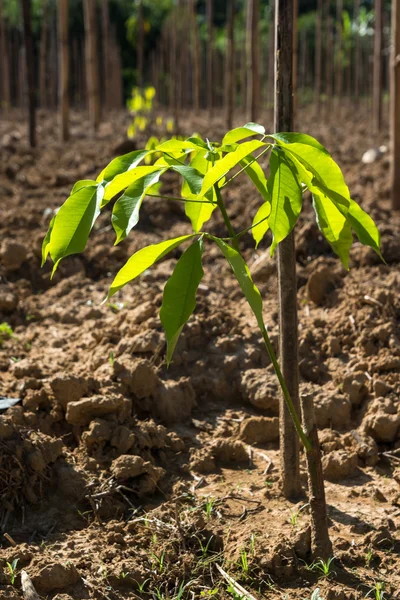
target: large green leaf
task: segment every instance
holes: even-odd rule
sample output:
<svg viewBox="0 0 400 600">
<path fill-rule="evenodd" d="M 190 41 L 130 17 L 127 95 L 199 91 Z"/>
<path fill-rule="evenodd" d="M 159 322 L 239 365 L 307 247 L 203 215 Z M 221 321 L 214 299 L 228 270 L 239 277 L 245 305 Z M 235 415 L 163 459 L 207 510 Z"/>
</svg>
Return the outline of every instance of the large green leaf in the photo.
<svg viewBox="0 0 400 600">
<path fill-rule="evenodd" d="M 256 150 L 267 145 L 266 144 L 257 140 L 253 140 L 239 145 L 236 151 L 225 155 L 222 159 L 218 160 L 212 168 L 208 170 L 204 178 L 201 194 L 203 195 L 242 160 Z"/>
<path fill-rule="evenodd" d="M 318 227 L 331 246 L 334 251 L 339 257 L 345 268 L 349 269 L 349 253 L 353 240 L 351 229 L 350 225 L 346 218 L 338 209 L 328 196 L 322 193 L 317 193 L 313 192 L 313 204 L 316 215 Z"/>
<path fill-rule="evenodd" d="M 121 156 L 119 156 L 112 160 L 109 164 L 100 174 L 97 179 L 97 182 L 109 182 L 115 177 L 120 174 L 129 171 L 138 165 L 145 156 L 149 154 L 149 150 L 137 150 Z"/>
<path fill-rule="evenodd" d="M 70 195 L 74 194 L 76 192 L 80 189 L 84 187 L 89 187 L 97 184 L 97 182 L 93 180 L 78 180 L 74 185 L 71 191 Z"/>
<path fill-rule="evenodd" d="M 380 234 L 372 218 L 353 200 L 351 200 L 349 210 L 347 214 L 347 218 L 361 243 L 374 249 L 382 260 L 384 260 L 381 253 L 380 246 Z"/>
<path fill-rule="evenodd" d="M 296 143 L 287 144 L 281 143 L 281 147 L 287 152 L 289 156 L 297 159 L 313 177 L 312 184 L 321 190 L 325 195 L 329 196 L 334 203 L 341 206 L 341 210 L 347 212 L 350 202 L 350 194 L 342 173 L 340 168 L 327 152 L 314 146 L 296 142 Z"/>
<path fill-rule="evenodd" d="M 168 240 L 155 244 L 143 248 L 131 256 L 122 268 L 118 272 L 111 285 L 107 298 L 109 298 L 128 283 L 133 280 L 175 248 L 185 241 L 193 238 L 197 234 L 190 234 Z"/>
<path fill-rule="evenodd" d="M 90 186 L 82 187 L 68 198 L 61 207 L 55 217 L 50 234 L 50 238 L 46 248 L 54 262 L 53 274 L 55 272 L 60 260 L 69 255 L 82 252 L 85 248 L 89 234 L 100 211 L 100 204 L 103 198 L 104 186 L 97 184 Z"/>
<path fill-rule="evenodd" d="M 179 259 L 171 276 L 164 287 L 163 299 L 160 311 L 160 318 L 166 333 L 167 341 L 167 363 L 169 364 L 176 346 L 180 333 L 196 307 L 196 293 L 200 282 L 204 274 L 201 261 L 203 248 L 203 243 L 201 239 L 192 243 Z"/>
<path fill-rule="evenodd" d="M 199 149 L 200 145 L 200 141 L 196 142 L 186 140 L 184 141 L 173 139 L 164 142 L 157 146 L 156 149 L 157 151 L 175 154 L 177 153 L 190 152 Z"/>
<path fill-rule="evenodd" d="M 271 198 L 271 211 L 268 221 L 270 227 L 273 235 L 273 242 L 271 246 L 271 257 L 277 245 L 280 242 L 289 234 L 295 225 L 301 210 L 302 204 L 302 190 L 298 178 L 298 173 L 293 163 L 282 150 L 276 148 L 271 152 L 270 163 L 270 176 L 268 180 L 268 188 Z"/>
<path fill-rule="evenodd" d="M 307 134 L 292 132 L 282 133 L 268 134 L 268 136 L 280 142 L 287 144 L 299 143 L 314 147 L 329 155 L 328 151 L 325 148 L 320 142 L 311 136 Z"/>
<path fill-rule="evenodd" d="M 270 201 L 270 195 L 267 188 L 267 181 L 263 170 L 257 161 L 252 162 L 253 159 L 247 157 L 240 161 L 240 167 L 246 167 L 244 172 L 248 175 L 250 179 L 254 184 L 259 192 L 261 194 L 265 201 Z"/>
<path fill-rule="evenodd" d="M 55 214 L 50 221 L 48 230 L 43 240 L 42 245 L 42 258 L 41 267 L 43 267 L 47 259 L 49 252 L 49 246 L 51 235 L 53 229 L 56 216 Z"/>
<path fill-rule="evenodd" d="M 213 236 L 208 235 L 208 237 L 217 243 L 225 257 L 229 263 L 250 306 L 257 320 L 258 325 L 263 332 L 265 328 L 263 319 L 262 308 L 262 299 L 259 291 L 252 279 L 248 266 L 240 254 L 232 247 L 227 244 L 222 240 Z"/>
<path fill-rule="evenodd" d="M 184 180 L 181 192 L 182 197 L 193 202 L 185 202 L 185 213 L 191 221 L 192 227 L 195 232 L 199 232 L 202 228 L 205 222 L 209 220 L 216 207 L 216 201 L 213 190 L 209 190 L 203 198 L 201 192 L 204 176 L 210 164 L 205 157 L 207 153 L 206 151 L 193 153 L 190 163 L 190 167 L 179 165 L 172 168 L 184 176 Z"/>
<path fill-rule="evenodd" d="M 256 123 L 249 122 L 242 127 L 232 129 L 225 135 L 222 141 L 222 145 L 231 144 L 243 139 L 256 135 L 265 135 L 265 129 L 263 126 Z"/>
<path fill-rule="evenodd" d="M 112 224 L 117 236 L 115 244 L 117 244 L 127 236 L 133 227 L 135 227 L 139 219 L 139 212 L 143 199 L 147 192 L 153 185 L 159 181 L 160 177 L 165 169 L 159 169 L 159 170 L 148 174 L 132 183 L 125 191 L 123 195 L 118 199 L 113 208 L 112 215 Z"/>
<path fill-rule="evenodd" d="M 262 204 L 258 210 L 253 220 L 251 232 L 256 243 L 256 249 L 269 228 L 268 218 L 270 214 L 271 210 L 271 203 L 268 201 Z"/>
<path fill-rule="evenodd" d="M 115 176 L 113 180 L 105 186 L 104 201 L 109 201 L 117 194 L 138 180 L 148 175 L 159 171 L 161 166 L 154 165 L 150 166 L 140 166 Z"/>
</svg>

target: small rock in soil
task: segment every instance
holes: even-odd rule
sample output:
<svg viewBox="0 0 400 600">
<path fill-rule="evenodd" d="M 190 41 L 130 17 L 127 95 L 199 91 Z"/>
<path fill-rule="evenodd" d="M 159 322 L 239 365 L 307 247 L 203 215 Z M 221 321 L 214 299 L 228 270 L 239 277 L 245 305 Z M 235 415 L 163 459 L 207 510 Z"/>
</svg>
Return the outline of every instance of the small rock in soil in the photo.
<svg viewBox="0 0 400 600">
<path fill-rule="evenodd" d="M 261 416 L 259 417 L 251 417 L 243 422 L 240 427 L 239 438 L 245 442 L 251 444 L 264 444 L 278 440 L 279 436 L 279 419 L 276 417 L 265 417 Z"/>
<path fill-rule="evenodd" d="M 126 400 L 123 396 L 111 394 L 106 396 L 97 395 L 90 398 L 86 398 L 76 401 L 68 403 L 66 413 L 66 421 L 73 425 L 83 426 L 89 424 L 93 418 L 113 414 L 121 414 L 130 411 L 127 402 L 131 405 L 131 401 Z"/>
<path fill-rule="evenodd" d="M 25 261 L 27 257 L 27 248 L 22 244 L 18 242 L 13 241 L 9 239 L 5 239 L 2 244 L 0 248 L 0 254 L 1 262 L 6 272 L 10 272 L 17 271 Z"/>
<path fill-rule="evenodd" d="M 374 381 L 373 387 L 374 389 L 375 397 L 382 397 L 389 393 L 392 389 L 385 381 L 379 379 Z"/>
<path fill-rule="evenodd" d="M 196 395 L 193 387 L 189 379 L 185 378 L 181 378 L 178 382 L 172 380 L 163 382 L 154 395 L 154 402 L 152 407 L 152 411 L 156 417 L 166 424 L 178 423 L 183 421 L 189 417 L 193 409 L 196 405 Z"/>
<path fill-rule="evenodd" d="M 325 392 L 321 392 L 314 400 L 314 405 L 317 424 L 319 428 L 323 428 L 327 427 L 342 428 L 350 423 L 351 413 L 351 403 L 346 397 L 340 394 L 328 394 Z"/>
<path fill-rule="evenodd" d="M 322 461 L 324 476 L 330 481 L 339 481 L 356 473 L 357 465 L 357 454 L 343 450 L 338 450 L 323 456 Z"/>
<path fill-rule="evenodd" d="M 240 441 L 222 440 L 218 440 L 212 444 L 212 454 L 216 460 L 222 464 L 239 463 L 249 463 L 249 456 L 246 448 Z"/>
<path fill-rule="evenodd" d="M 240 384 L 240 389 L 243 399 L 259 409 L 267 411 L 274 415 L 278 415 L 279 405 L 279 395 L 276 383 L 268 382 L 268 376 L 265 369 L 249 369 L 242 374 Z"/>
<path fill-rule="evenodd" d="M 74 402 L 80 400 L 89 390 L 89 381 L 85 378 L 73 376 L 68 376 L 67 375 L 54 377 L 50 382 L 51 388 L 57 400 L 65 410 L 69 402 Z"/>
<path fill-rule="evenodd" d="M 308 299 L 313 302 L 317 304 L 322 304 L 325 298 L 327 293 L 331 287 L 332 283 L 332 270 L 326 267 L 323 267 L 312 272 L 308 280 L 306 290 Z"/>
<path fill-rule="evenodd" d="M 144 467 L 145 463 L 144 459 L 139 456 L 129 455 L 122 455 L 113 461 L 111 468 L 113 474 L 117 480 L 124 480 L 137 477 L 145 472 L 145 468 Z"/>
<path fill-rule="evenodd" d="M 74 565 L 70 564 L 68 566 L 58 563 L 53 563 L 41 568 L 39 572 L 31 577 L 34 587 L 41 593 L 48 593 L 58 589 L 62 589 L 77 582 L 80 578 L 79 574 Z"/>
<path fill-rule="evenodd" d="M 364 372 L 355 372 L 357 373 L 352 373 L 346 376 L 343 381 L 343 392 L 349 396 L 350 402 L 355 406 L 359 406 L 368 393 L 368 389 L 366 384 L 368 380 Z"/>
</svg>

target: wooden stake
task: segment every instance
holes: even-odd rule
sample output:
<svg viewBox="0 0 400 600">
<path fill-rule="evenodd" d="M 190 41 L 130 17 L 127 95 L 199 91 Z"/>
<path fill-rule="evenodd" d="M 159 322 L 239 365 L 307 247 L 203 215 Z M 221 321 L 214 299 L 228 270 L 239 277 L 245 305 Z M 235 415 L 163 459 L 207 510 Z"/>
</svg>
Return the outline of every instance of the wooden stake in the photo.
<svg viewBox="0 0 400 600">
<path fill-rule="evenodd" d="M 36 147 L 36 96 L 34 70 L 34 63 L 33 42 L 31 20 L 31 0 L 22 0 L 22 8 L 25 48 L 25 55 L 26 69 L 28 88 L 28 105 L 29 123 L 28 127 L 29 141 L 31 147 Z"/>
<path fill-rule="evenodd" d="M 400 0 L 392 0 L 392 13 L 391 20 L 392 39 L 390 79 L 390 129 L 392 158 L 391 165 L 391 184 L 392 206 L 393 210 L 400 210 Z"/>
<path fill-rule="evenodd" d="M 58 16 L 59 32 L 59 55 L 60 65 L 59 88 L 60 117 L 61 129 L 61 138 L 65 143 L 69 138 L 69 42 L 68 38 L 69 34 L 69 0 L 59 0 Z"/>
<path fill-rule="evenodd" d="M 298 355 L 297 290 L 295 245 L 293 231 L 278 245 L 278 279 L 280 330 L 280 358 L 281 370 L 297 413 L 300 415 L 299 392 Z M 293 130 L 293 95 L 292 91 L 293 77 L 293 0 L 276 0 L 275 21 L 275 132 L 289 132 Z M 282 394 L 280 400 L 280 448 L 282 479 L 282 492 L 286 498 L 294 498 L 298 496 L 301 490 L 299 468 L 299 440 Z"/>
</svg>

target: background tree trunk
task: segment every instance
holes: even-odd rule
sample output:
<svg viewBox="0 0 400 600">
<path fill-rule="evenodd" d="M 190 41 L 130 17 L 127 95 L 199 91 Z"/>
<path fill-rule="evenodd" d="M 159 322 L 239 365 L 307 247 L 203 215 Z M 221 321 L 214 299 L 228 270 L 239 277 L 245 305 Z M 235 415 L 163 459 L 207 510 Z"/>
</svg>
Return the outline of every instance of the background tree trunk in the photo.
<svg viewBox="0 0 400 600">
<path fill-rule="evenodd" d="M 28 130 L 29 136 L 29 142 L 31 147 L 36 147 L 36 95 L 35 84 L 34 61 L 34 52 L 31 22 L 31 0 L 22 0 L 22 9 L 25 49 L 26 72 L 28 88 L 28 102 L 29 124 Z"/>
<path fill-rule="evenodd" d="M 103 64 L 102 75 L 104 99 L 104 105 L 107 111 L 111 108 L 111 96 L 112 92 L 111 81 L 111 54 L 109 28 L 109 4 L 108 0 L 102 0 L 102 36 Z"/>
<path fill-rule="evenodd" d="M 11 105 L 11 86 L 9 64 L 9 58 L 7 34 L 4 17 L 3 16 L 3 0 L 0 0 L 0 57 L 1 79 L 2 105 L 7 111 Z"/>
<path fill-rule="evenodd" d="M 42 26 L 40 44 L 39 67 L 39 86 L 40 106 L 43 108 L 47 106 L 47 59 L 48 17 L 48 0 L 43 0 L 42 5 Z"/>
<path fill-rule="evenodd" d="M 193 107 L 195 111 L 198 111 L 200 107 L 200 67 L 199 44 L 196 15 L 196 0 L 191 0 L 191 18 L 192 40 L 192 49 L 193 71 L 192 75 L 193 89 Z"/>
<path fill-rule="evenodd" d="M 335 83 L 335 93 L 338 107 L 341 108 L 343 85 L 342 53 L 342 39 L 343 31 L 342 22 L 343 4 L 343 0 L 337 0 L 337 13 L 336 17 L 337 21 L 337 31 L 336 54 Z"/>
<path fill-rule="evenodd" d="M 316 112 L 318 116 L 320 113 L 321 93 L 322 89 L 321 79 L 322 67 L 322 20 L 323 4 L 323 0 L 318 0 L 316 19 L 315 41 L 316 45 L 315 56 L 315 92 L 314 97 Z"/>
<path fill-rule="evenodd" d="M 60 63 L 59 92 L 60 118 L 61 128 L 61 138 L 65 143 L 69 138 L 69 38 L 69 0 L 59 0 L 59 45 L 59 59 Z"/>
<path fill-rule="evenodd" d="M 391 57 L 390 84 L 390 129 L 392 157 L 391 166 L 391 184 L 392 206 L 394 210 L 400 210 L 400 62 L 398 59 L 400 52 L 400 0 L 392 0 L 392 7 L 391 26 L 392 34 Z"/>
<path fill-rule="evenodd" d="M 234 32 L 234 0 L 228 0 L 227 5 L 227 43 L 225 69 L 225 92 L 226 114 L 226 128 L 231 130 L 232 126 L 234 107 L 234 89 L 235 67 L 235 55 Z"/>
<path fill-rule="evenodd" d="M 374 35 L 373 84 L 373 122 L 374 132 L 377 133 L 380 131 L 382 123 L 382 89 L 383 85 L 382 68 L 383 32 L 383 0 L 375 0 L 374 10 L 375 14 Z"/>
<path fill-rule="evenodd" d="M 278 246 L 278 278 L 280 333 L 280 358 L 281 370 L 297 413 L 300 414 L 299 391 L 298 356 L 297 288 L 294 235 L 292 231 Z M 275 33 L 275 132 L 289 132 L 293 130 L 293 97 L 292 93 L 293 75 L 293 0 L 276 0 Z M 281 460 L 282 492 L 286 499 L 296 498 L 301 492 L 299 465 L 299 439 L 282 394 L 280 400 L 280 452 Z"/>
<path fill-rule="evenodd" d="M 99 91 L 98 56 L 97 25 L 96 0 L 84 0 L 85 43 L 86 72 L 87 82 L 87 90 L 90 120 L 94 131 L 97 131 L 100 121 L 101 115 Z"/>
<path fill-rule="evenodd" d="M 138 21 L 138 32 L 137 55 L 137 62 L 138 76 L 137 81 L 139 89 L 143 89 L 144 83 L 144 21 L 143 4 L 143 0 L 140 0 L 139 4 Z"/>
<path fill-rule="evenodd" d="M 354 71 L 354 93 L 356 101 L 356 104 L 358 104 L 360 98 L 361 70 L 362 67 L 361 62 L 361 50 L 359 30 L 360 8 L 360 0 L 355 0 L 354 7 L 354 21 L 358 26 L 355 32 L 356 37 L 355 44 Z"/>
<path fill-rule="evenodd" d="M 295 125 L 296 119 L 298 100 L 298 92 L 297 88 L 298 74 L 298 11 L 299 7 L 298 4 L 298 0 L 294 0 L 293 3 L 293 127 L 297 130 Z"/>
<path fill-rule="evenodd" d="M 213 114 L 213 0 L 207 0 L 206 6 L 207 16 L 207 107 L 209 114 L 210 119 Z"/>
</svg>

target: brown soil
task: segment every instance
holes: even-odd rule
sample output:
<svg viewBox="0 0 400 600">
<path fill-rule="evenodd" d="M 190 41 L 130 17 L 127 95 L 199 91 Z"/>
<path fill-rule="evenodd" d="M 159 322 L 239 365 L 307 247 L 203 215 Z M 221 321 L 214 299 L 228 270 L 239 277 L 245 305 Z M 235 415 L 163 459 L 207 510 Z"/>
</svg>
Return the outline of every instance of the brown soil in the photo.
<svg viewBox="0 0 400 600">
<path fill-rule="evenodd" d="M 0 323 L 8 322 L 15 334 L 0 344 L 0 395 L 22 400 L 0 416 L 0 598 L 22 598 L 20 571 L 25 569 L 41 597 L 56 600 L 159 598 L 234 598 L 220 572 L 218 564 L 256 598 L 309 598 L 317 586 L 324 600 L 364 598 L 376 584 L 385 583 L 385 598 L 400 597 L 400 294 L 400 217 L 390 212 L 387 155 L 370 165 L 360 163 L 363 152 L 388 140 L 371 140 L 364 125 L 354 125 L 352 114 L 330 126 L 315 125 L 311 115 L 301 115 L 302 129 L 325 143 L 343 169 L 353 195 L 375 218 L 381 230 L 385 264 L 371 251 L 356 244 L 351 253 L 351 272 L 345 272 L 318 232 L 308 198 L 297 231 L 301 389 L 314 395 L 322 447 L 334 558 L 328 579 L 310 568 L 310 545 L 306 496 L 293 505 L 279 495 L 278 420 L 278 387 L 252 316 L 228 268 L 215 248 L 206 247 L 205 277 L 200 288 L 196 313 L 185 329 L 169 371 L 164 362 L 165 342 L 158 315 L 163 286 L 179 255 L 179 250 L 105 305 L 101 304 L 114 273 L 138 247 L 190 231 L 180 204 L 148 199 L 139 225 L 126 241 L 114 248 L 109 211 L 100 217 L 85 253 L 63 260 L 54 279 L 50 282 L 50 265 L 40 268 L 41 242 L 54 209 L 62 203 L 76 179 L 95 177 L 114 155 L 127 125 L 126 115 L 116 115 L 102 125 L 96 140 L 84 132 L 84 115 L 73 114 L 72 142 L 60 146 L 55 116 L 40 114 L 39 149 L 28 150 L 23 116 L 16 113 L 0 123 Z M 243 238 L 243 251 L 264 297 L 265 316 L 275 345 L 278 339 L 275 264 L 268 256 L 266 240 L 256 252 L 250 236 Z M 245 179 L 236 178 L 237 186 L 228 192 L 229 210 L 237 229 L 248 226 L 260 202 Z M 223 124 L 188 117 L 187 135 L 196 130 L 219 139 Z M 19 559 L 14 586 L 6 564 Z M 209 227 L 223 235 L 223 223 L 215 217 Z M 165 192 L 177 191 L 175 179 L 167 180 Z"/>
</svg>

